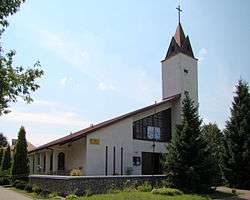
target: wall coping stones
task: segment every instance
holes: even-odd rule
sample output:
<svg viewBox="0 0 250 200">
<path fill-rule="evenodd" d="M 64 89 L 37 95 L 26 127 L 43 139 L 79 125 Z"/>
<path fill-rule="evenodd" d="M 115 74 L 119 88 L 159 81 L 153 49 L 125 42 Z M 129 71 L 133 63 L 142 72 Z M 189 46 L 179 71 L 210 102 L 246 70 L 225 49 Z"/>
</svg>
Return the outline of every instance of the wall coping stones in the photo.
<svg viewBox="0 0 250 200">
<path fill-rule="evenodd" d="M 127 179 L 132 178 L 144 178 L 161 177 L 166 177 L 166 175 L 112 175 L 104 176 L 106 175 L 94 176 L 68 176 L 50 175 L 30 175 L 29 178 L 33 178 L 50 179 L 64 180 L 79 179 L 98 179 L 103 178 L 108 179 L 125 178 Z"/>
</svg>

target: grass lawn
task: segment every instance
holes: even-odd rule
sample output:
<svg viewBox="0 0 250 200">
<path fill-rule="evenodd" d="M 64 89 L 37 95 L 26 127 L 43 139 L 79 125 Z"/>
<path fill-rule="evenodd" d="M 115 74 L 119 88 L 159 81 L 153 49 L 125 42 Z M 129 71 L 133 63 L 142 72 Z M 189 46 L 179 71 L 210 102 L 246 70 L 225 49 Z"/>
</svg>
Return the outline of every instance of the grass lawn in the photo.
<svg viewBox="0 0 250 200">
<path fill-rule="evenodd" d="M 79 199 L 84 200 L 207 200 L 211 198 L 209 198 L 196 195 L 179 195 L 175 196 L 157 195 L 152 194 L 149 192 L 120 192 L 122 193 L 113 194 L 109 194 L 95 195 L 88 197 L 83 197 Z"/>
<path fill-rule="evenodd" d="M 142 192 L 133 191 L 129 192 L 124 192 L 105 194 L 94 195 L 87 197 L 80 197 L 76 200 L 205 200 L 218 199 L 222 199 L 233 196 L 232 193 L 222 192 L 216 192 L 212 194 L 207 195 L 203 195 L 193 194 L 194 195 L 188 194 L 178 195 L 174 196 L 160 195 L 151 194 L 150 192 Z M 34 199 L 49 199 L 49 198 L 40 197 L 40 196 L 35 193 L 27 193 L 26 191 L 14 188 L 10 188 L 13 190 L 22 194 L 30 197 Z M 49 200 L 56 200 L 60 199 L 58 196 L 57 198 L 53 198 Z"/>
</svg>

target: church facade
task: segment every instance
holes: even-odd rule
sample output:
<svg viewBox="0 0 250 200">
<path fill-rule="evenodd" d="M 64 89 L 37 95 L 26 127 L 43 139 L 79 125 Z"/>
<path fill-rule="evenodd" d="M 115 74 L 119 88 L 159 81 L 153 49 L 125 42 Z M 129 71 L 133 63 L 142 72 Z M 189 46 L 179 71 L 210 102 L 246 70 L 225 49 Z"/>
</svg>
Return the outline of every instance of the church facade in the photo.
<svg viewBox="0 0 250 200">
<path fill-rule="evenodd" d="M 162 174 L 161 158 L 175 131 L 175 127 L 181 121 L 181 102 L 185 93 L 189 93 L 190 97 L 198 104 L 198 78 L 197 67 L 198 61 L 194 56 L 189 38 L 184 32 L 180 23 L 178 23 L 175 34 L 172 38 L 165 58 L 162 62 L 162 101 L 104 122 L 89 127 L 64 137 L 41 146 L 29 151 L 30 169 L 30 174 L 50 174 L 67 175 L 73 169 L 79 169 L 82 175 L 139 175 Z"/>
</svg>

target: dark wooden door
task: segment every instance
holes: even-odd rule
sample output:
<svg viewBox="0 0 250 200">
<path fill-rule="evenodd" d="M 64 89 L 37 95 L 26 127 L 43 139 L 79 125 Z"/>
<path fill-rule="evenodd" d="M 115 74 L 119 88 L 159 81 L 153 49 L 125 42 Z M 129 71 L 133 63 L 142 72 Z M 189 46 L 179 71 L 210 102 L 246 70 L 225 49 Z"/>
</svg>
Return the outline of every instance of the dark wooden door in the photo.
<svg viewBox="0 0 250 200">
<path fill-rule="evenodd" d="M 162 154 L 158 153 L 142 152 L 142 174 L 145 175 L 152 175 L 161 174 L 163 173 L 162 166 L 161 162 Z"/>
</svg>

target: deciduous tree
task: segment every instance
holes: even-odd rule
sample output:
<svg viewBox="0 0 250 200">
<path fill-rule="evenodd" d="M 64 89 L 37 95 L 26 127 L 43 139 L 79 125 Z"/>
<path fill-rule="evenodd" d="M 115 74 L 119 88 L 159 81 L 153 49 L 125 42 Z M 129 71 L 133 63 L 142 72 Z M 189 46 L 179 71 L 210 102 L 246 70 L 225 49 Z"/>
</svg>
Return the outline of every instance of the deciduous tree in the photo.
<svg viewBox="0 0 250 200">
<path fill-rule="evenodd" d="M 17 102 L 17 97 L 21 97 L 25 102 L 30 103 L 32 100 L 31 93 L 37 90 L 40 86 L 35 81 L 43 75 L 43 70 L 40 69 L 40 63 L 38 62 L 35 63 L 33 68 L 29 68 L 25 69 L 20 66 L 14 66 L 13 60 L 15 55 L 15 51 L 13 49 L 4 55 L 4 52 L 0 43 L 0 115 L 10 112 L 9 107 L 11 102 Z M 0 0 L 0 38 L 5 29 L 8 25 L 7 17 L 17 12 L 24 0 Z"/>
</svg>

